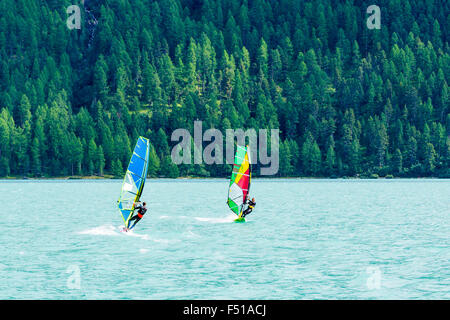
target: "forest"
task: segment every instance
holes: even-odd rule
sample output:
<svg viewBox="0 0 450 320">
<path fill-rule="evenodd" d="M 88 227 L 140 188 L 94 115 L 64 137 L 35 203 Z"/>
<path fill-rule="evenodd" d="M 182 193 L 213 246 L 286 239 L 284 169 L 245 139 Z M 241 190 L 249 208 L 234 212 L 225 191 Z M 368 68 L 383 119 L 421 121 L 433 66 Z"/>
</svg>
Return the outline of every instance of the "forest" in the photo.
<svg viewBox="0 0 450 320">
<path fill-rule="evenodd" d="M 171 159 L 171 133 L 178 128 L 193 130 L 194 121 L 202 120 L 204 129 L 280 129 L 278 177 L 450 177 L 450 114 L 448 86 L 450 79 L 450 2 L 443 0 L 381 0 L 373 1 L 333 0 L 104 0 L 100 1 L 56 0 L 1 0 L 0 5 L 0 177 L 36 178 L 79 176 L 123 177 L 137 138 L 145 135 L 151 142 L 149 177 L 227 177 L 230 173 L 231 165 L 175 165 Z M 367 8 L 374 3 L 381 9 L 381 29 L 367 28 Z M 67 7 L 77 4 L 81 9 L 81 29 L 69 29 Z"/>
</svg>

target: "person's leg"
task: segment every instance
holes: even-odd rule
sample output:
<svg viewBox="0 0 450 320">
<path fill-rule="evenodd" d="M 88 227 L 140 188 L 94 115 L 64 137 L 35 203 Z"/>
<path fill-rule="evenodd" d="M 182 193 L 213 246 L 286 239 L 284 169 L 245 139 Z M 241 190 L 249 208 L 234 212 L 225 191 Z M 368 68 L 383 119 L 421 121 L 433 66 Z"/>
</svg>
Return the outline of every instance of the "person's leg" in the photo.
<svg viewBox="0 0 450 320">
<path fill-rule="evenodd" d="M 135 216 L 134 216 L 131 218 L 130 219 L 128 222 L 128 228 L 130 228 L 130 225 L 132 221 L 137 219 L 137 215 Z"/>
<path fill-rule="evenodd" d="M 130 227 L 131 230 L 137 223 L 138 222 L 140 221 L 140 217 L 139 219 L 137 216 L 133 218 L 136 218 L 134 223 L 133 226 Z"/>
</svg>

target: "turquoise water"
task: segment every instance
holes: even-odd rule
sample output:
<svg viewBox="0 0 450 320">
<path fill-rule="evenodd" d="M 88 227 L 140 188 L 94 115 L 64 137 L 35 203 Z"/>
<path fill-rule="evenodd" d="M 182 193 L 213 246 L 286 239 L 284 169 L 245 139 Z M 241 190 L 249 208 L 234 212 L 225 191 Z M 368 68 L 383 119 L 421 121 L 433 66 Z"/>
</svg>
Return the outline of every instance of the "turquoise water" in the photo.
<svg viewBox="0 0 450 320">
<path fill-rule="evenodd" d="M 148 180 L 142 199 L 149 201 L 149 212 L 131 233 L 121 233 L 122 220 L 115 206 L 122 181 L 0 181 L 0 210 L 2 218 L 0 237 L 2 252 L 0 263 L 0 299 L 450 299 L 450 180 L 253 180 L 252 193 L 258 203 L 245 224 L 232 223 L 234 217 L 226 208 L 227 179 L 213 180 Z"/>
</svg>

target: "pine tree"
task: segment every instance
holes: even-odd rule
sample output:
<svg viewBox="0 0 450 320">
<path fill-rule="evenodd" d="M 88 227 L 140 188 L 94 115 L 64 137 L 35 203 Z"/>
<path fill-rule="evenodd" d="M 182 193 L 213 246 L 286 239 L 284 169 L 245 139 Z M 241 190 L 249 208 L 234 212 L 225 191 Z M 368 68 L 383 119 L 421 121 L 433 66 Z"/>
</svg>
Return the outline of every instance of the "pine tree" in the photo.
<svg viewBox="0 0 450 320">
<path fill-rule="evenodd" d="M 282 176 L 291 176 L 293 172 L 292 159 L 292 153 L 291 153 L 289 145 L 287 141 L 285 141 L 280 143 L 280 145 L 279 152 L 281 156 L 280 161 L 279 174 Z"/>
<path fill-rule="evenodd" d="M 171 156 L 168 156 L 164 157 L 161 163 L 161 173 L 164 177 L 171 178 L 177 178 L 179 175 L 178 166 L 173 163 L 170 157 Z"/>
<path fill-rule="evenodd" d="M 326 174 L 331 175 L 333 174 L 335 170 L 336 160 L 336 155 L 334 149 L 334 148 L 331 144 L 328 148 L 326 155 L 325 164 L 325 168 Z"/>
<path fill-rule="evenodd" d="M 113 160 L 112 165 L 111 171 L 114 177 L 117 178 L 122 178 L 123 176 L 123 167 L 122 163 L 118 158 L 117 160 Z"/>
<path fill-rule="evenodd" d="M 96 171 L 97 175 L 102 176 L 104 175 L 105 162 L 105 158 L 103 150 L 103 147 L 100 145 L 97 149 L 96 156 L 95 154 Z"/>
<path fill-rule="evenodd" d="M 5 120 L 1 116 L 0 118 L 0 176 L 3 177 L 7 176 L 11 173 L 10 172 L 9 160 L 11 156 L 10 143 L 10 130 Z"/>
<path fill-rule="evenodd" d="M 149 157 L 149 162 L 148 175 L 151 177 L 157 177 L 159 173 L 160 169 L 160 160 L 153 147 L 151 147 Z"/>
<path fill-rule="evenodd" d="M 403 157 L 401 151 L 397 148 L 395 151 L 395 152 L 392 159 L 392 169 L 394 173 L 401 174 L 403 171 Z"/>
<path fill-rule="evenodd" d="M 425 157 L 423 165 L 424 172 L 427 173 L 431 173 L 433 172 L 435 168 L 436 158 L 436 153 L 434 147 L 432 143 L 427 143 L 425 147 Z"/>
</svg>

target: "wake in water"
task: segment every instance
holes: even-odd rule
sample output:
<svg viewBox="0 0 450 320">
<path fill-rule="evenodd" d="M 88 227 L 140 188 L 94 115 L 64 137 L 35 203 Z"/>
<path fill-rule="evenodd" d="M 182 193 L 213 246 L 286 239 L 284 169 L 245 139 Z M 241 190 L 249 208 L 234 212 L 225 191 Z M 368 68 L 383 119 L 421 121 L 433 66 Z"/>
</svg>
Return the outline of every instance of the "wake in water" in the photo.
<svg viewBox="0 0 450 320">
<path fill-rule="evenodd" d="M 123 226 L 119 226 L 118 229 L 121 234 L 128 236 L 137 237 L 145 240 L 149 240 L 149 238 L 147 234 L 139 234 L 134 231 L 135 230 L 131 230 L 125 231 L 123 228 Z"/>
<path fill-rule="evenodd" d="M 196 220 L 204 222 L 215 223 L 226 223 L 233 222 L 236 217 L 235 215 L 227 215 L 229 216 L 219 218 L 205 217 L 195 217 Z"/>
<path fill-rule="evenodd" d="M 123 231 L 123 226 L 118 226 L 116 227 L 112 225 L 104 225 L 100 226 L 85 230 L 78 232 L 78 234 L 96 235 L 109 236 L 119 236 L 123 235 L 127 236 L 136 237 L 146 240 L 150 239 L 149 238 L 147 234 L 139 234 L 132 230 L 130 230 L 127 232 Z"/>
<path fill-rule="evenodd" d="M 180 241 L 179 239 L 175 240 L 152 238 L 149 236 L 151 235 L 138 233 L 133 230 L 128 230 L 130 231 L 125 232 L 122 225 L 118 226 L 108 225 L 104 225 L 96 227 L 77 232 L 77 234 L 100 236 L 120 236 L 135 237 L 143 240 L 152 241 L 158 243 L 167 244 Z"/>
<path fill-rule="evenodd" d="M 171 216 L 164 215 L 157 217 L 160 219 L 178 219 L 182 218 L 183 219 L 190 218 L 192 217 L 182 215 L 178 216 Z"/>
<path fill-rule="evenodd" d="M 236 219 L 236 215 L 231 214 L 224 217 L 194 217 L 195 220 L 203 222 L 216 223 L 227 223 L 232 222 Z M 178 215 L 180 216 L 171 216 L 164 215 L 157 217 L 160 219 L 169 219 L 173 220 L 180 219 L 192 219 L 192 216 Z"/>
<path fill-rule="evenodd" d="M 118 236 L 121 234 L 117 232 L 115 227 L 111 225 L 104 225 L 102 226 L 101 226 L 85 230 L 78 232 L 78 234 L 98 235 Z"/>
</svg>

